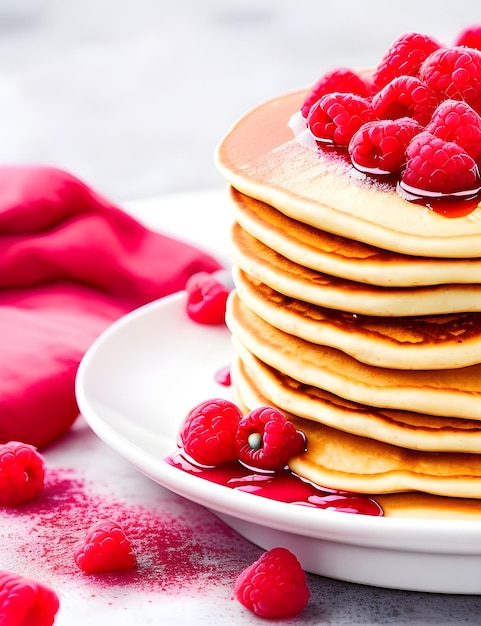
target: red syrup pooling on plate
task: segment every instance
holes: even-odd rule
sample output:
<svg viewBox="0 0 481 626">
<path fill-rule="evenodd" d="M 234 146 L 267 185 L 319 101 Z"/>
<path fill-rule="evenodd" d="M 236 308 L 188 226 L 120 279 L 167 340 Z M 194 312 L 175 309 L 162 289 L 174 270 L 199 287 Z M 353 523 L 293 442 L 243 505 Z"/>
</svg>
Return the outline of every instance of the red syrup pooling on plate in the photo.
<svg viewBox="0 0 481 626">
<path fill-rule="evenodd" d="M 230 366 L 228 365 L 221 368 L 215 372 L 214 376 L 214 380 L 219 384 L 228 388 L 231 384 Z"/>
<path fill-rule="evenodd" d="M 234 490 L 246 492 L 258 496 L 290 504 L 314 508 L 327 509 L 346 513 L 376 516 L 383 516 L 383 511 L 380 505 L 371 497 L 358 494 L 322 489 L 301 479 L 287 469 L 279 472 L 267 473 L 256 472 L 248 469 L 238 462 L 227 463 L 214 467 L 205 468 L 195 465 L 185 457 L 181 449 L 166 459 L 167 463 L 187 473 Z"/>
</svg>

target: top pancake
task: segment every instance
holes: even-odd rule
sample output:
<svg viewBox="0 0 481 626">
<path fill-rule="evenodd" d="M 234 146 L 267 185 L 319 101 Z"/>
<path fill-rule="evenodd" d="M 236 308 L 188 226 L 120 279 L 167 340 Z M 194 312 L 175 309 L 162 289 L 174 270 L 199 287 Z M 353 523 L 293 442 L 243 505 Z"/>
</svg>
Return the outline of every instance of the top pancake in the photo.
<svg viewBox="0 0 481 626">
<path fill-rule="evenodd" d="M 380 248 L 408 255 L 447 258 L 466 258 L 479 257 L 481 250 L 481 206 L 465 216 L 448 219 L 428 208 L 403 200 L 390 184 L 383 183 L 354 169 L 345 158 L 312 150 L 302 145 L 294 136 L 288 125 L 291 116 L 299 110 L 305 95 L 305 91 L 297 91 L 264 102 L 241 118 L 226 135 L 217 148 L 216 161 L 220 172 L 231 185 L 243 193 L 272 206 L 292 218 L 326 231 Z"/>
</svg>

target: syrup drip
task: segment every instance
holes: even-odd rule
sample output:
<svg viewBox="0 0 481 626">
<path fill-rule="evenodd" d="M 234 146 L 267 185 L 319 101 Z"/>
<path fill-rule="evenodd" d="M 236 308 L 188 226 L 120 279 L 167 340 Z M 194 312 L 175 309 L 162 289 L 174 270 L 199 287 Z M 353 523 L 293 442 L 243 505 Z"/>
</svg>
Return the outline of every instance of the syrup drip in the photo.
<svg viewBox="0 0 481 626">
<path fill-rule="evenodd" d="M 231 384 L 230 371 L 230 366 L 228 365 L 215 372 L 214 376 L 214 380 L 219 384 L 228 388 Z"/>
<path fill-rule="evenodd" d="M 454 218 L 466 216 L 475 210 L 478 206 L 481 200 L 481 194 L 475 194 L 463 197 L 450 196 L 432 197 L 425 197 L 412 194 L 407 192 L 398 183 L 396 189 L 400 196 L 412 203 L 424 206 L 445 217 L 450 218 Z"/>
<path fill-rule="evenodd" d="M 167 463 L 190 474 L 234 490 L 246 492 L 258 496 L 294 505 L 331 510 L 347 513 L 375 516 L 383 516 L 383 511 L 380 505 L 371 497 L 358 494 L 321 489 L 295 475 L 287 469 L 273 473 L 257 473 L 246 468 L 238 462 L 226 463 L 215 467 L 204 468 L 193 464 L 179 451 L 166 459 Z"/>
</svg>

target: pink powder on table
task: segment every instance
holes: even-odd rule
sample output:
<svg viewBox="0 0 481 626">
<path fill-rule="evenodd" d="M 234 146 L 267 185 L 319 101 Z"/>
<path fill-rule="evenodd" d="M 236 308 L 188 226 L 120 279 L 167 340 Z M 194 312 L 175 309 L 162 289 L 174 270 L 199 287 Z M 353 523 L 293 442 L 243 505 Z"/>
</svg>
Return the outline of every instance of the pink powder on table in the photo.
<svg viewBox="0 0 481 626">
<path fill-rule="evenodd" d="M 96 493 L 88 482 L 74 470 L 64 469 L 47 470 L 44 491 L 33 501 L 16 508 L 0 508 L 0 524 L 3 526 L 14 517 L 23 531 L 9 534 L 10 549 L 16 551 L 17 559 L 24 561 L 26 568 L 43 572 L 54 581 L 78 581 L 81 586 L 89 585 L 93 595 L 95 589 L 128 586 L 143 592 L 181 593 L 194 595 L 210 586 L 223 585 L 232 588 L 235 579 L 241 571 L 259 557 L 261 550 L 248 542 L 204 508 L 176 496 L 153 503 L 152 508 L 122 502 L 112 496 Z M 128 571 L 94 575 L 85 573 L 78 569 L 73 560 L 73 544 L 84 537 L 89 525 L 101 519 L 113 519 L 120 524 L 131 541 L 138 563 L 136 568 Z"/>
</svg>

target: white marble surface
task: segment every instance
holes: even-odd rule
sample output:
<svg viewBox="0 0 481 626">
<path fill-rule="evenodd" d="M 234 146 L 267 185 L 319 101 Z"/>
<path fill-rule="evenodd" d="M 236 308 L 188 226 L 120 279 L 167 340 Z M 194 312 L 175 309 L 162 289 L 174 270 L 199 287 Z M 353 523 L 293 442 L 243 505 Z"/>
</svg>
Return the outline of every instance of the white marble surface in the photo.
<svg viewBox="0 0 481 626">
<path fill-rule="evenodd" d="M 481 20 L 478 0 L 435 0 L 392 2 L 381 0 L 339 0 L 327 3 L 313 0 L 109 0 L 0 0 L 0 162 L 41 162 L 67 168 L 115 200 L 120 201 L 220 186 L 222 182 L 213 165 L 212 154 L 218 139 L 241 113 L 261 100 L 280 92 L 310 84 L 325 70 L 342 64 L 357 67 L 372 66 L 396 36 L 407 29 L 427 32 L 448 43 L 462 27 Z"/>
</svg>

